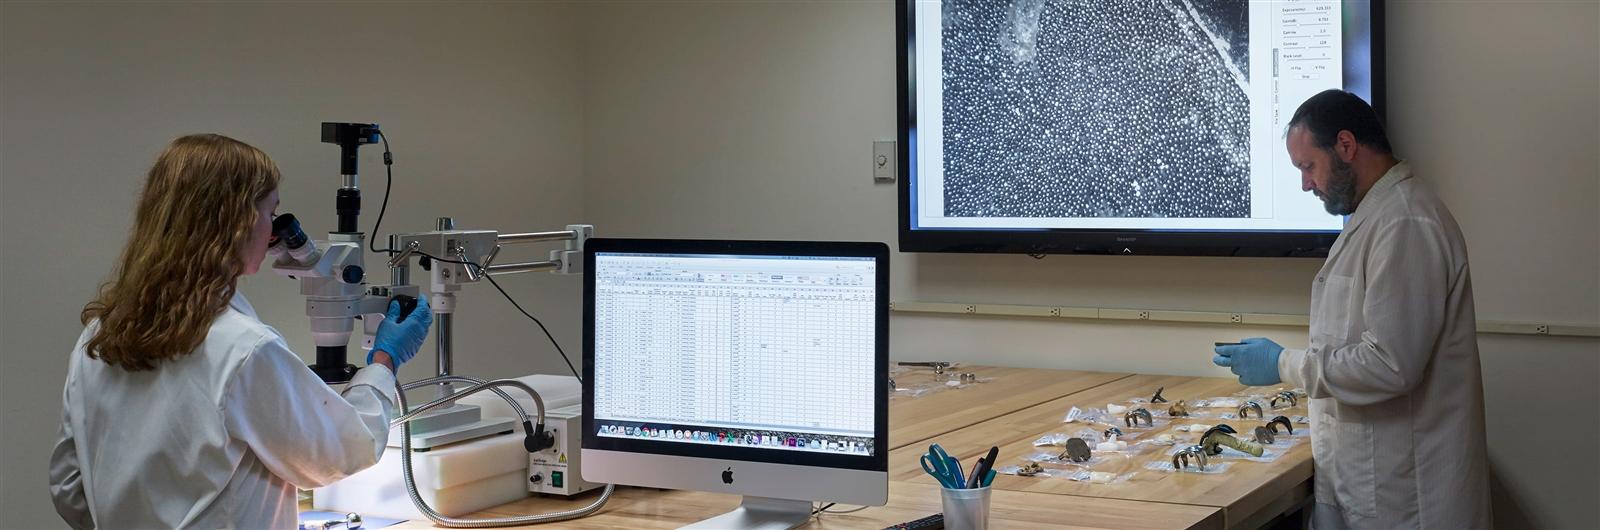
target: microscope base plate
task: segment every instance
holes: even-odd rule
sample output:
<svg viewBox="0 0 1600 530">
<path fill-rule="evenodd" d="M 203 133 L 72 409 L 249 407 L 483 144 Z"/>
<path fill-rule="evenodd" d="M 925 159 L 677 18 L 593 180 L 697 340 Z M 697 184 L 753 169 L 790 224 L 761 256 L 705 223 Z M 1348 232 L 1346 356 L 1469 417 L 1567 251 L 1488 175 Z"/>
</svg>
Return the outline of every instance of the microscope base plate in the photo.
<svg viewBox="0 0 1600 530">
<path fill-rule="evenodd" d="M 412 450 L 417 451 L 426 450 L 448 444 L 516 431 L 515 422 L 509 419 L 492 418 L 468 424 L 420 433 L 413 431 L 412 442 Z M 391 436 L 388 445 L 392 447 L 400 447 L 400 436 Z"/>
</svg>

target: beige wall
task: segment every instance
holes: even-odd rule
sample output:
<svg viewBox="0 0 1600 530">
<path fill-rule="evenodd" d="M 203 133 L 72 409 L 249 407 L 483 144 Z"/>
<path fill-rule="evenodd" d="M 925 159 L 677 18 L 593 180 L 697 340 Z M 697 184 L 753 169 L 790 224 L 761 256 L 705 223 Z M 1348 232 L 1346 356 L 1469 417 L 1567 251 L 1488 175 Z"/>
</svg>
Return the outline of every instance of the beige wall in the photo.
<svg viewBox="0 0 1600 530">
<path fill-rule="evenodd" d="M 285 172 L 284 204 L 320 231 L 333 222 L 334 147 L 317 143 L 316 123 L 326 120 L 378 120 L 395 143 L 397 185 L 386 228 L 426 230 L 436 215 L 455 215 L 462 225 L 526 231 L 592 221 L 600 235 L 895 240 L 895 190 L 869 179 L 870 141 L 894 137 L 893 8 L 883 1 L 455 5 L 295 4 L 210 5 L 0 4 L 0 277 L 0 343 L 4 437 L 0 505 L 10 527 L 60 527 L 45 498 L 43 464 L 54 436 L 65 353 L 78 333 L 75 316 L 118 252 L 141 173 L 170 137 L 194 131 L 218 131 L 254 143 L 273 155 Z M 1481 319 L 1600 323 L 1600 132 L 1600 8 L 1589 2 L 1396 2 L 1391 2 L 1391 120 L 1396 147 L 1437 183 L 1469 236 Z M 1315 261 L 1254 259 L 895 255 L 895 299 L 1303 313 Z M 1599 519 L 1600 463 L 1576 456 L 1600 450 L 1600 433 L 1588 409 L 1600 401 L 1600 343 L 1594 339 L 1482 336 L 1498 509 L 1503 526 L 1588 527 Z M 1214 375 L 1204 344 L 1214 339 L 1263 333 L 1291 346 L 1306 341 L 1298 329 L 895 315 L 894 355 L 1021 366 Z M 463 295 L 457 368 L 487 376 L 565 370 L 541 337 L 484 285 Z M 567 278 L 524 274 L 503 283 L 577 355 L 577 285 Z M 242 288 L 299 351 L 311 351 L 293 282 L 263 273 Z M 377 152 L 368 148 L 363 163 L 369 227 L 382 191 Z M 401 375 L 419 378 L 432 368 L 427 350 Z M 1537 451 L 1522 451 L 1517 433 L 1537 425 Z"/>
<path fill-rule="evenodd" d="M 66 356 L 80 331 L 76 316 L 119 252 L 143 173 L 167 140 L 187 132 L 220 132 L 255 144 L 273 156 L 283 171 L 282 209 L 301 216 L 308 230 L 323 238 L 333 222 L 333 193 L 339 183 L 336 147 L 318 142 L 320 121 L 378 121 L 389 135 L 395 155 L 395 186 L 383 232 L 430 230 L 437 215 L 454 215 L 460 226 L 523 231 L 555 229 L 582 220 L 579 145 L 582 126 L 575 9 L 564 5 L 489 3 L 453 6 L 295 3 L 227 5 L 193 3 L 48 5 L 5 2 L 0 11 L 0 224 L 4 301 L 0 316 L 3 388 L 2 528 L 62 527 L 48 500 L 45 463 L 55 436 Z M 485 284 L 463 290 L 457 335 L 457 370 L 478 376 L 566 371 L 541 333 Z M 543 316 L 569 353 L 580 353 L 576 278 L 521 274 L 500 281 L 529 310 Z M 296 283 L 266 271 L 241 283 L 264 319 L 285 333 L 295 351 L 313 352 Z M 361 155 L 365 204 L 362 227 L 370 231 L 384 189 L 380 150 L 367 146 Z M 409 380 L 427 375 L 435 363 L 429 346 L 400 374 Z M 180 418 L 151 418 L 150 429 L 166 429 Z M 523 257 L 517 248 L 502 257 Z"/>
<path fill-rule="evenodd" d="M 892 2 L 638 2 L 597 6 L 588 11 L 584 42 L 586 211 L 605 234 L 629 236 L 896 240 L 895 189 L 870 181 L 870 142 L 895 137 L 895 64 Z M 1480 319 L 1600 324 L 1600 190 L 1600 7 L 1590 2 L 1396 2 L 1390 2 L 1390 115 L 1395 146 L 1439 187 L 1468 234 Z M 1072 256 L 1048 257 L 896 254 L 895 300 L 1305 313 L 1314 260 Z M 1591 527 L 1599 517 L 1600 463 L 1567 456 L 1600 451 L 1600 432 L 1589 420 L 1599 398 L 1600 340 L 1482 335 L 1482 350 L 1500 526 Z M 1287 345 L 1305 345 L 1304 329 L 895 314 L 891 351 L 896 358 L 948 359 L 1004 365 L 1227 376 L 1208 362 L 1210 340 L 1264 333 Z M 1526 451 L 1518 432 L 1537 425 L 1539 451 Z"/>
</svg>

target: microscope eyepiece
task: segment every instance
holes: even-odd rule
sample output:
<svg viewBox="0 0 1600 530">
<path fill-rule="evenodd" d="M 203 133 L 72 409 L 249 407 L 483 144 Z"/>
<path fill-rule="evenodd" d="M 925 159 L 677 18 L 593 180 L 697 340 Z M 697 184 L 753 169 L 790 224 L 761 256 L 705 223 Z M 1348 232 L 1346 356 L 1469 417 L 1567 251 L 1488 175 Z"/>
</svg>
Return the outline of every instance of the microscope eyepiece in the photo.
<svg viewBox="0 0 1600 530">
<path fill-rule="evenodd" d="M 275 246 L 280 243 L 284 244 L 287 249 L 294 250 L 303 246 L 309 239 L 300 226 L 297 219 L 293 214 L 285 213 L 273 218 L 272 238 L 268 246 Z"/>
<path fill-rule="evenodd" d="M 315 242 L 309 239 L 293 214 L 285 213 L 274 218 L 268 252 L 275 260 L 292 260 L 279 263 L 281 265 L 285 263 L 310 264 L 315 262 L 317 248 Z"/>
</svg>

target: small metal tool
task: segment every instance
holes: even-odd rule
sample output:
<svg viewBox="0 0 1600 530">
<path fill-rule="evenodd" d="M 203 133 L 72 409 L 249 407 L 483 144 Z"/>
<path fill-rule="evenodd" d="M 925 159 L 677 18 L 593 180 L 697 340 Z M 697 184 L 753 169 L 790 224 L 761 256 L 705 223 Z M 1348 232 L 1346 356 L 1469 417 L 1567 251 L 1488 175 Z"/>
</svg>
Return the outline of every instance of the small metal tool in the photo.
<svg viewBox="0 0 1600 530">
<path fill-rule="evenodd" d="M 965 372 L 960 374 L 960 382 L 964 384 L 977 383 L 977 374 L 970 372 Z"/>
<path fill-rule="evenodd" d="M 1112 426 L 1105 430 L 1103 434 L 1103 439 L 1108 440 L 1115 436 L 1120 437 L 1124 435 L 1123 431 L 1119 428 Z"/>
<path fill-rule="evenodd" d="M 890 392 L 897 391 L 897 385 L 895 379 L 891 377 L 892 378 L 888 378 L 888 388 Z"/>
<path fill-rule="evenodd" d="M 1298 399 L 1294 392 L 1290 391 L 1280 391 L 1272 397 L 1268 405 L 1274 409 L 1279 408 L 1279 402 L 1287 403 L 1290 408 L 1298 404 Z"/>
<path fill-rule="evenodd" d="M 1253 410 L 1257 418 L 1264 418 L 1263 408 L 1259 402 L 1254 400 L 1251 400 L 1239 406 L 1238 411 L 1238 418 L 1243 419 L 1249 417 L 1248 411 Z"/>
<path fill-rule="evenodd" d="M 1181 470 L 1187 468 L 1192 462 L 1198 469 L 1203 471 L 1207 463 L 1207 456 L 1205 448 L 1199 445 L 1195 445 L 1184 448 L 1173 455 L 1172 462 L 1174 470 Z"/>
<path fill-rule="evenodd" d="M 1225 424 L 1218 424 L 1208 429 L 1201 435 L 1200 440 L 1201 444 L 1204 445 L 1206 440 L 1214 434 L 1212 433 L 1233 434 L 1238 433 L 1235 429 L 1229 425 Z M 1221 450 L 1217 450 L 1214 454 L 1219 454 Z"/>
<path fill-rule="evenodd" d="M 1145 408 L 1138 408 L 1125 413 L 1125 425 L 1129 427 L 1134 427 L 1138 425 L 1141 418 L 1146 426 L 1153 426 L 1153 418 L 1151 413 Z"/>
<path fill-rule="evenodd" d="M 1084 439 L 1075 437 L 1068 440 L 1066 444 L 1065 449 L 1061 456 L 1065 459 L 1080 463 L 1089 461 L 1092 455 L 1090 448 Z"/>
<path fill-rule="evenodd" d="M 1273 444 L 1275 441 L 1275 434 L 1273 429 L 1265 426 L 1258 426 L 1253 429 L 1254 438 L 1253 441 L 1258 444 L 1269 445 Z"/>
<path fill-rule="evenodd" d="M 1030 461 L 1020 466 L 1016 473 L 1018 476 L 1029 477 L 1037 475 L 1045 471 L 1039 463 Z"/>
<path fill-rule="evenodd" d="M 1292 435 L 1294 434 L 1291 422 L 1289 418 L 1279 415 L 1281 416 L 1277 416 L 1267 423 L 1267 427 L 1271 429 L 1276 435 L 1277 431 L 1277 425 L 1282 425 L 1286 433 Z"/>
<path fill-rule="evenodd" d="M 1151 403 L 1165 403 L 1169 401 L 1161 395 L 1164 390 L 1164 387 L 1158 387 L 1158 389 L 1155 393 L 1150 400 Z"/>
<path fill-rule="evenodd" d="M 1190 416 L 1190 412 L 1188 411 L 1186 401 L 1184 400 L 1180 400 L 1169 407 L 1168 412 L 1171 417 L 1185 417 Z"/>
<path fill-rule="evenodd" d="M 949 362 L 929 361 L 927 362 L 902 362 L 896 363 L 900 366 L 924 367 L 931 368 L 935 374 L 944 374 L 947 369 L 953 365 Z"/>
<path fill-rule="evenodd" d="M 343 520 L 336 519 L 317 521 L 307 521 L 298 526 L 302 530 L 328 530 L 333 528 L 340 527 L 347 529 L 357 529 L 362 528 L 362 518 L 358 513 L 348 512 Z"/>
</svg>

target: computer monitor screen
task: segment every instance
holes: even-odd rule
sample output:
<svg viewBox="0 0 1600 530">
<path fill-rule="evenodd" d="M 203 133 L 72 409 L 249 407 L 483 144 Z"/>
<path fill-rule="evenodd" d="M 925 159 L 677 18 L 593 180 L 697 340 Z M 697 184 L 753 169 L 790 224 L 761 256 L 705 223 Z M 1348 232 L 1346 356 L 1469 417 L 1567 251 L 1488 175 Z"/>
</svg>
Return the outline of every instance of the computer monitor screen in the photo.
<svg viewBox="0 0 1600 530">
<path fill-rule="evenodd" d="M 790 483 L 785 491 L 761 490 L 762 477 L 729 476 L 744 462 L 872 472 L 886 471 L 887 247 L 879 244 L 636 240 L 593 239 L 586 250 L 585 341 L 586 394 L 584 477 L 589 478 L 591 466 L 606 466 L 589 449 L 687 459 L 654 459 L 649 466 L 622 468 L 624 483 L 819 500 L 830 493 Z M 658 473 L 676 463 L 691 465 L 683 471 Z M 771 470 L 774 483 L 781 483 L 781 471 Z"/>
<path fill-rule="evenodd" d="M 1284 147 L 1285 127 L 1297 106 L 1316 93 L 1333 88 L 1347 89 L 1382 108 L 1382 0 L 1304 0 L 1300 1 L 1180 0 L 1055 2 L 1040 0 L 899 0 L 900 142 L 902 168 L 901 251 L 1295 255 L 1323 253 L 1343 226 L 1343 218 L 1328 214 L 1315 196 L 1305 192 Z"/>
</svg>

